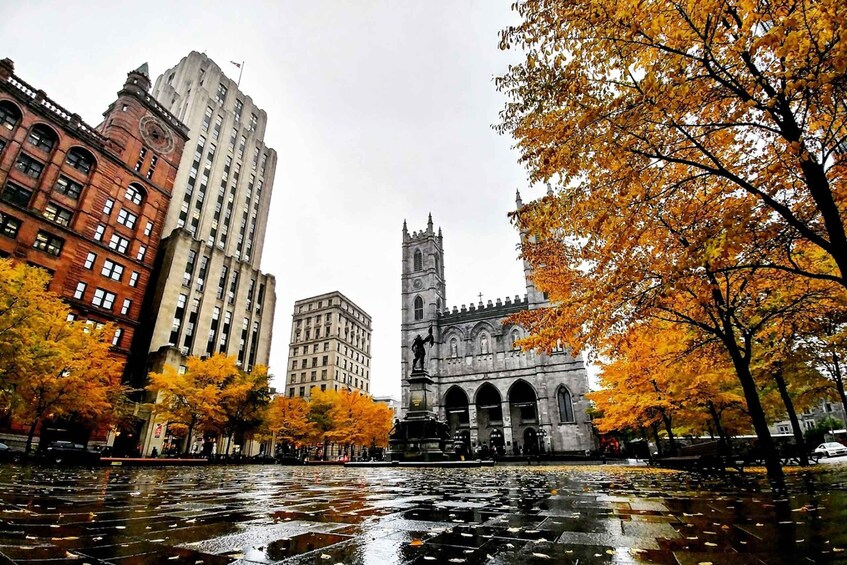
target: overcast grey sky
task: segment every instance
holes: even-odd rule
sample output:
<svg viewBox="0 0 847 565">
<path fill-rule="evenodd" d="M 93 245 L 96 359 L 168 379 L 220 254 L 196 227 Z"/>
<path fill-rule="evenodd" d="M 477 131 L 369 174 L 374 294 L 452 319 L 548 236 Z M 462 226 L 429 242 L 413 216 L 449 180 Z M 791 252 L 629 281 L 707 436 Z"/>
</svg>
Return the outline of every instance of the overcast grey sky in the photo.
<svg viewBox="0 0 847 565">
<path fill-rule="evenodd" d="M 429 210 L 444 233 L 448 305 L 471 303 L 481 291 L 484 300 L 524 293 L 522 270 L 517 254 L 518 235 L 505 216 L 514 206 L 515 188 L 520 188 L 525 201 L 543 194 L 543 187 L 528 188 L 511 139 L 500 137 L 491 128 L 505 100 L 494 88 L 493 77 L 503 73 L 514 54 L 498 51 L 498 31 L 516 20 L 507 0 L 419 1 L 260 1 L 218 2 L 0 1 L 0 56 L 14 59 L 18 75 L 94 125 L 132 68 L 148 61 L 153 78 L 193 50 L 204 51 L 235 79 L 239 70 L 228 61 L 246 61 L 241 87 L 269 115 L 265 142 L 279 153 L 262 268 L 277 278 L 277 303 L 271 362 L 279 386 L 283 383 L 294 300 L 338 289 L 373 316 L 372 393 L 400 395 L 400 270 L 402 221 L 407 218 L 410 231 L 424 228 Z"/>
</svg>

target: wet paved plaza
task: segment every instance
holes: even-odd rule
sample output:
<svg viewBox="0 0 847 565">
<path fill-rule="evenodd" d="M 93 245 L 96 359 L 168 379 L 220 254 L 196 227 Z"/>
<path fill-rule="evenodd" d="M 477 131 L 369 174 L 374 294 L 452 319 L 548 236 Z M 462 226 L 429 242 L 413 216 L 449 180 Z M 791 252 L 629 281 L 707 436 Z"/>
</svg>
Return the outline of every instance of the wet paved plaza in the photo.
<svg viewBox="0 0 847 565">
<path fill-rule="evenodd" d="M 686 473 L 622 467 L 500 467 L 462 470 L 360 469 L 273 466 L 137 469 L 89 469 L 27 468 L 9 465 L 0 467 L 0 563 L 187 563 L 191 564 L 344 563 L 389 565 L 403 563 L 685 563 L 847 563 L 847 465 L 820 466 L 812 473 L 790 473 L 788 501 L 772 500 L 761 474 L 708 478 Z"/>
</svg>

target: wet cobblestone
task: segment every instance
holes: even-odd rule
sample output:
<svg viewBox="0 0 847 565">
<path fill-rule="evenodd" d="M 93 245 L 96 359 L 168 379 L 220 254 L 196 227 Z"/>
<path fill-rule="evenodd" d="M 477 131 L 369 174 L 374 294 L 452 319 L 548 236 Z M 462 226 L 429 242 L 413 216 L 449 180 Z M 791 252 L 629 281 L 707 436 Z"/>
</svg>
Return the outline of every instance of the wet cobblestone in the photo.
<svg viewBox="0 0 847 565">
<path fill-rule="evenodd" d="M 847 466 L 829 466 L 788 475 L 790 494 L 787 500 L 773 500 L 762 475 L 753 473 L 707 478 L 687 473 L 623 467 L 500 467 L 477 469 L 354 469 L 335 467 L 210 467 L 143 469 L 73 469 L 0 466 L 0 563 L 138 564 L 143 563 L 236 564 L 245 565 L 279 563 L 305 564 L 554 563 L 733 563 L 847 563 Z"/>
</svg>

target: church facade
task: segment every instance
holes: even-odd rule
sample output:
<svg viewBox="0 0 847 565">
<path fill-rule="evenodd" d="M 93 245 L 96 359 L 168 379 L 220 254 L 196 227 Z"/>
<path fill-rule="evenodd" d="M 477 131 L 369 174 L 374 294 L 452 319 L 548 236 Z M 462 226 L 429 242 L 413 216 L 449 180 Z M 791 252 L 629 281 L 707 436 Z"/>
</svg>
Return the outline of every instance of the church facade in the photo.
<svg viewBox="0 0 847 565">
<path fill-rule="evenodd" d="M 431 327 L 436 342 L 426 352 L 426 369 L 434 382 L 439 418 L 448 423 L 452 438 L 464 440 L 470 449 L 483 444 L 493 447 L 502 446 L 508 454 L 523 452 L 582 453 L 595 447 L 587 411 L 588 378 L 582 358 L 560 349 L 548 354 L 520 350 L 514 343 L 525 335 L 524 328 L 505 322 L 508 316 L 523 310 L 543 307 L 549 304 L 532 283 L 529 266 L 524 264 L 526 287 L 524 295 L 450 308 L 447 303 L 443 238 L 440 227 L 436 233 L 430 216 L 426 229 L 410 233 L 404 221 L 402 251 L 402 395 L 401 410 L 407 410 L 409 399 L 408 379 L 414 357 L 410 347 L 416 335 L 426 337 Z"/>
</svg>

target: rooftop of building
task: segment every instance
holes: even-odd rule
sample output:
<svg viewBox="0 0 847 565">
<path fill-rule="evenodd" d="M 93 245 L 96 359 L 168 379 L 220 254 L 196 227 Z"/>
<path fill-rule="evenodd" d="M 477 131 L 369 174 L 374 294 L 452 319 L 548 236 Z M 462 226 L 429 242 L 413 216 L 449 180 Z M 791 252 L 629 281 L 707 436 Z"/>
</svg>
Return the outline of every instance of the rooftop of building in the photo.
<svg viewBox="0 0 847 565">
<path fill-rule="evenodd" d="M 504 299 L 488 300 L 485 304 L 481 301 L 476 304 L 472 303 L 468 305 L 463 304 L 459 307 L 455 306 L 445 309 L 437 314 L 441 323 L 458 323 L 468 321 L 475 321 L 484 319 L 504 317 L 528 309 L 529 307 L 529 301 L 527 295 L 521 296 L 515 295 L 514 299 L 507 297 Z"/>
<path fill-rule="evenodd" d="M 335 308 L 342 308 L 341 304 L 333 304 L 330 299 L 335 298 L 339 298 L 343 303 L 345 302 L 354 308 L 370 323 L 372 317 L 353 301 L 338 290 L 329 292 L 302 299 L 296 300 L 294 304 L 294 316 L 308 314 L 308 312 L 298 312 L 297 308 L 304 305 L 316 302 L 328 301 L 327 303 L 319 308 L 316 308 L 310 311 L 325 310 Z"/>
</svg>

